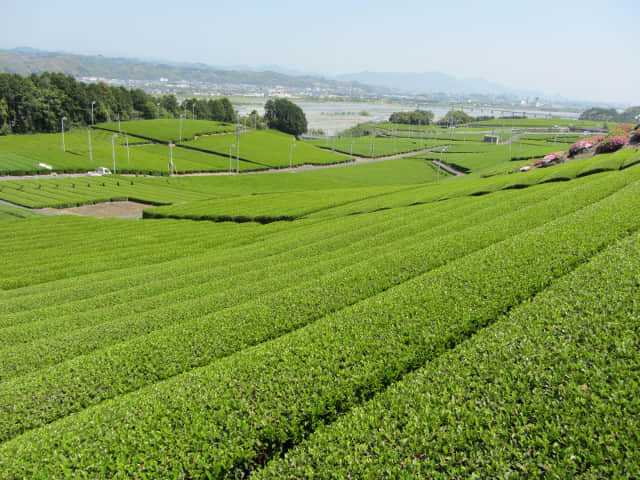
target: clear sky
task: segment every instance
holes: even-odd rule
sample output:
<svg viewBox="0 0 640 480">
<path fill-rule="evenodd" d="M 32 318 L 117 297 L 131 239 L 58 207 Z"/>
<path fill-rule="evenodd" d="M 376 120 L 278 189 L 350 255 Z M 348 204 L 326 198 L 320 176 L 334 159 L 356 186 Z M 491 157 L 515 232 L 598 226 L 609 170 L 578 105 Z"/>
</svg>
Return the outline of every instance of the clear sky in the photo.
<svg viewBox="0 0 640 480">
<path fill-rule="evenodd" d="M 349 0 L 299 1 L 171 1 L 159 0 L 94 2 L 90 0 L 28 1 L 6 3 L 2 10 L 4 19 L 0 35 L 0 48 L 29 47 L 75 53 L 201 63 L 217 66 L 246 65 L 276 65 L 302 71 L 332 74 L 364 71 L 441 72 L 461 77 L 479 77 L 515 88 L 540 91 L 579 100 L 606 101 L 640 105 L 640 0 L 578 1 L 569 0 L 503 1 Z"/>
</svg>

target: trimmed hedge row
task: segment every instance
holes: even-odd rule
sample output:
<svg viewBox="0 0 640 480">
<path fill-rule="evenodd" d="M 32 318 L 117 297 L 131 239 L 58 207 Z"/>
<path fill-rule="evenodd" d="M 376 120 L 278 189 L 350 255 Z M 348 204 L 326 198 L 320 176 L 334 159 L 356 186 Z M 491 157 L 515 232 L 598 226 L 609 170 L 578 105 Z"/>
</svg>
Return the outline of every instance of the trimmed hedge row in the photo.
<svg viewBox="0 0 640 480">
<path fill-rule="evenodd" d="M 640 429 L 640 405 L 636 399 L 640 386 L 637 371 L 640 359 L 638 324 L 637 280 L 640 276 L 640 235 L 636 234 L 612 246 L 548 287 L 531 301 L 522 304 L 493 325 L 428 364 L 294 448 L 282 459 L 276 459 L 252 477 L 257 479 L 348 478 L 632 478 L 640 476 L 640 446 L 637 433 Z"/>
<path fill-rule="evenodd" d="M 245 475 L 300 440 L 323 423 L 349 409 L 501 317 L 507 311 L 544 289 L 556 278 L 566 274 L 610 244 L 639 228 L 640 185 L 636 182 L 601 201 L 452 262 L 298 330 L 171 379 L 90 408 L 3 444 L 0 448 L 0 470 L 5 478 L 20 477 L 41 478 L 73 474 L 90 478 L 133 477 L 205 477 L 216 478 Z"/>
</svg>

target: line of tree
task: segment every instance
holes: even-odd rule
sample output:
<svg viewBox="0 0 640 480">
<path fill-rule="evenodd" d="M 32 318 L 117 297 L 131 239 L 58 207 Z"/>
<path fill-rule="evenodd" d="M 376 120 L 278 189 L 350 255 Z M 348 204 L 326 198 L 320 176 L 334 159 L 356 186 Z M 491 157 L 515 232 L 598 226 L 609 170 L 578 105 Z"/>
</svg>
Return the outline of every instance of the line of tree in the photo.
<svg viewBox="0 0 640 480">
<path fill-rule="evenodd" d="M 588 109 L 581 114 L 579 118 L 581 120 L 586 120 L 602 122 L 636 123 L 640 121 L 640 106 L 634 106 L 636 107 L 631 107 L 620 113 L 615 108 L 606 109 L 597 107 Z"/>
<path fill-rule="evenodd" d="M 183 101 L 180 108 L 171 111 L 174 118 L 184 112 L 190 118 L 234 123 L 238 120 L 237 115 L 231 103 L 225 96 L 221 98 L 205 100 L 192 98 Z M 168 96 L 176 99 L 172 94 Z"/>
<path fill-rule="evenodd" d="M 39 75 L 34 74 L 24 77 L 17 74 L 0 73 L 0 134 L 54 132 L 60 130 L 61 117 L 66 117 L 65 127 L 89 125 L 92 120 L 92 102 L 94 124 L 115 119 L 119 116 L 120 120 L 164 118 L 176 118 L 182 113 L 193 114 L 200 119 L 230 122 L 236 122 L 236 114 L 230 101 L 226 98 L 204 100 L 192 99 L 179 103 L 174 95 L 153 96 L 140 89 L 127 90 L 123 87 L 109 86 L 102 82 L 86 84 L 60 73 L 45 72 Z"/>
<path fill-rule="evenodd" d="M 429 110 L 416 110 L 409 112 L 395 112 L 390 115 L 389 120 L 390 123 L 398 124 L 415 125 L 430 125 L 434 118 L 434 113 Z"/>
</svg>

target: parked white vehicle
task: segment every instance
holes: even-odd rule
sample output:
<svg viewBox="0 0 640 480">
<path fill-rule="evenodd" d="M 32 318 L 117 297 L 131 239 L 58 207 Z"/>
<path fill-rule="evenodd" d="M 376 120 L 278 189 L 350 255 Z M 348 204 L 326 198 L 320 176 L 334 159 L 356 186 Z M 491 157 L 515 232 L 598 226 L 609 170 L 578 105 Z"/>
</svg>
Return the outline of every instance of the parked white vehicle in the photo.
<svg viewBox="0 0 640 480">
<path fill-rule="evenodd" d="M 111 174 L 110 170 L 105 167 L 98 167 L 97 170 L 87 172 L 86 176 L 98 176 L 107 175 Z"/>
</svg>

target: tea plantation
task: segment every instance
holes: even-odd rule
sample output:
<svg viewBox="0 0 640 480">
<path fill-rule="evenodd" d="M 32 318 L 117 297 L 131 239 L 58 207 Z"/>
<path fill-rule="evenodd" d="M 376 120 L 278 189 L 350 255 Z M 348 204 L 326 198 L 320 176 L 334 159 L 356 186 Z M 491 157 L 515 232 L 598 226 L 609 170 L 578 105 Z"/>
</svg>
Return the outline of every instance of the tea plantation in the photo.
<svg viewBox="0 0 640 480">
<path fill-rule="evenodd" d="M 103 478 L 177 479 L 281 478 L 632 478 L 640 476 L 639 328 L 640 242 L 640 153 L 632 148 L 528 172 L 483 176 L 515 165 L 507 145 L 483 147 L 480 142 L 454 140 L 449 160 L 472 173 L 461 177 L 438 176 L 427 152 L 408 158 L 304 172 L 255 175 L 157 178 L 121 176 L 1 180 L 0 199 L 30 208 L 57 207 L 126 198 L 152 204 L 141 220 L 101 219 L 63 215 L 43 216 L 29 210 L 0 205 L 0 479 Z M 291 138 L 271 132 L 251 132 L 246 139 L 288 147 L 265 156 L 247 146 L 245 161 L 287 166 Z M 222 154 L 236 135 L 221 133 L 186 142 Z M 348 157 L 300 142 L 321 162 Z M 535 159 L 546 147 L 535 144 L 521 147 Z"/>
</svg>

